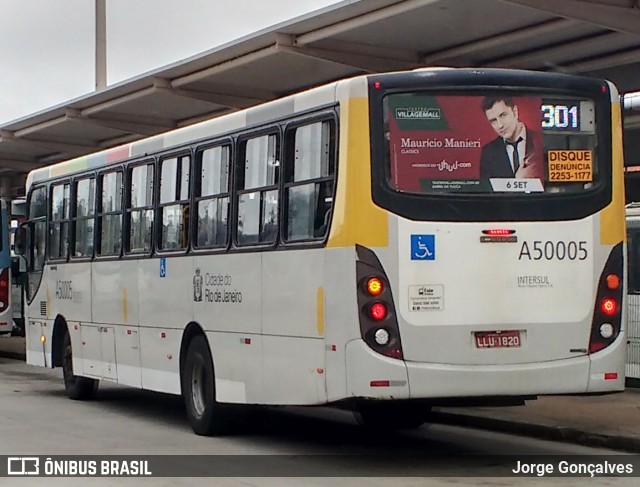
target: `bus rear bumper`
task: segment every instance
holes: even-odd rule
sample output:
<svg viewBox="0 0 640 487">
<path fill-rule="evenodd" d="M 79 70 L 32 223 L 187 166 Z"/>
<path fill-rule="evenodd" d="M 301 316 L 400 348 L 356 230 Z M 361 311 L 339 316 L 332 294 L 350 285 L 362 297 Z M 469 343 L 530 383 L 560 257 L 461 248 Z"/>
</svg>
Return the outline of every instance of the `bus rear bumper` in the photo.
<svg viewBox="0 0 640 487">
<path fill-rule="evenodd" d="M 373 351 L 360 339 L 348 343 L 346 354 L 347 378 L 347 396 L 376 399 L 422 399 L 490 396 L 518 396 L 612 392 L 624 390 L 624 356 L 616 348 L 622 341 L 617 341 L 605 350 L 592 355 L 583 355 L 569 359 L 530 364 L 494 365 L 459 365 L 407 362 L 381 356 Z"/>
</svg>

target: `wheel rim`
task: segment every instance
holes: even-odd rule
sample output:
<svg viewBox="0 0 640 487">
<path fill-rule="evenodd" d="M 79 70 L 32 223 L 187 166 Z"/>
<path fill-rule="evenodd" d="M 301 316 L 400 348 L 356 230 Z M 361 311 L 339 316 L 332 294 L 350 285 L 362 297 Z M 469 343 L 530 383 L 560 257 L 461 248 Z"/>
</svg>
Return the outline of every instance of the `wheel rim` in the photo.
<svg viewBox="0 0 640 487">
<path fill-rule="evenodd" d="M 202 416 L 205 411 L 205 371 L 203 365 L 198 362 L 193 365 L 191 376 L 191 395 L 194 411 L 198 417 Z"/>
</svg>

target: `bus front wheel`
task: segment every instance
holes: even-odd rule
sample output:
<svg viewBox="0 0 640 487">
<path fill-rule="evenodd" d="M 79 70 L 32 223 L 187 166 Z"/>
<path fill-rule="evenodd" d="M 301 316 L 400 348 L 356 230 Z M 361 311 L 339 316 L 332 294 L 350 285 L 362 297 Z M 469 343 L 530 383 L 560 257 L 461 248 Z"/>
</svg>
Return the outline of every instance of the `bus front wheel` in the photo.
<svg viewBox="0 0 640 487">
<path fill-rule="evenodd" d="M 224 421 L 221 412 L 221 407 L 215 400 L 215 383 L 213 363 L 207 342 L 204 336 L 199 335 L 194 337 L 189 344 L 182 374 L 182 389 L 188 418 L 194 432 L 199 435 L 208 436 L 216 435 L 222 433 L 222 425 Z"/>
<path fill-rule="evenodd" d="M 73 356 L 70 335 L 67 329 L 65 333 L 63 345 L 63 364 L 62 364 L 65 389 L 69 398 L 76 400 L 89 399 L 95 396 L 98 386 L 98 380 L 94 379 L 76 376 L 73 372 Z"/>
</svg>

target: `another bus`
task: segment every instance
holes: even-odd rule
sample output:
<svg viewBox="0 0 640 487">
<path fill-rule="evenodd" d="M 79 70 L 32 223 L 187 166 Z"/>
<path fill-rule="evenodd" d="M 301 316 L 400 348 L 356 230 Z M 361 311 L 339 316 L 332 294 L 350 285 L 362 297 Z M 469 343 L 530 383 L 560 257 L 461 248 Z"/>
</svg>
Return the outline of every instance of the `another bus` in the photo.
<svg viewBox="0 0 640 487">
<path fill-rule="evenodd" d="M 15 253 L 15 234 L 17 230 L 24 221 L 26 216 L 26 198 L 17 198 L 11 201 L 11 217 L 10 228 L 11 228 L 10 241 L 12 266 L 11 277 L 11 298 L 13 314 L 13 335 L 25 336 L 24 314 L 25 307 L 24 283 L 26 276 L 25 260 Z"/>
<path fill-rule="evenodd" d="M 539 395 L 609 393 L 624 390 L 626 357 L 625 226 L 620 102 L 615 86 L 606 81 L 562 74 L 488 69 L 425 69 L 350 78 L 123 146 L 32 171 L 27 178 L 28 218 L 20 233 L 20 247 L 28 261 L 27 363 L 62 368 L 66 390 L 72 399 L 90 398 L 101 380 L 184 396 L 189 421 L 197 434 L 219 434 L 232 404 L 283 405 L 334 405 L 354 409 L 360 422 L 377 428 L 418 426 L 427 419 L 431 405 L 515 404 Z"/>
<path fill-rule="evenodd" d="M 628 312 L 627 316 L 628 330 L 628 356 L 626 372 L 626 376 L 629 381 L 640 385 L 640 203 L 631 203 L 626 206 L 626 213 L 628 240 Z"/>
<path fill-rule="evenodd" d="M 3 198 L 0 198 L 0 335 L 10 334 L 13 329 L 13 315 L 11 285 L 11 259 L 10 236 L 11 231 L 10 224 L 10 203 Z"/>
</svg>

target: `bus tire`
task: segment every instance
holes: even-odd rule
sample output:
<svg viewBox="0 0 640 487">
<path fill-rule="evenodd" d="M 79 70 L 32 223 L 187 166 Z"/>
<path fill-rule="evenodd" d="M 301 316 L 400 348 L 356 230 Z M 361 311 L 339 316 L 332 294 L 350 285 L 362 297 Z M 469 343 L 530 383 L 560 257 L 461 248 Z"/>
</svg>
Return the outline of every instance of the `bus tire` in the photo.
<svg viewBox="0 0 640 487">
<path fill-rule="evenodd" d="M 354 413 L 355 418 L 358 424 L 369 429 L 383 430 L 406 429 L 416 429 L 423 425 L 428 419 L 431 412 L 430 406 L 422 404 L 402 404 L 370 402 L 359 405 Z"/>
<path fill-rule="evenodd" d="M 188 419 L 194 432 L 198 435 L 207 436 L 213 436 L 222 433 L 223 420 L 220 406 L 215 400 L 215 379 L 212 358 L 205 336 L 197 335 L 191 341 L 188 346 L 182 376 L 182 388 Z"/>
<path fill-rule="evenodd" d="M 98 380 L 94 379 L 77 376 L 73 374 L 72 349 L 70 335 L 67 329 L 65 333 L 63 345 L 63 364 L 62 364 L 65 389 L 69 398 L 75 400 L 89 399 L 95 396 L 98 386 Z"/>
</svg>

